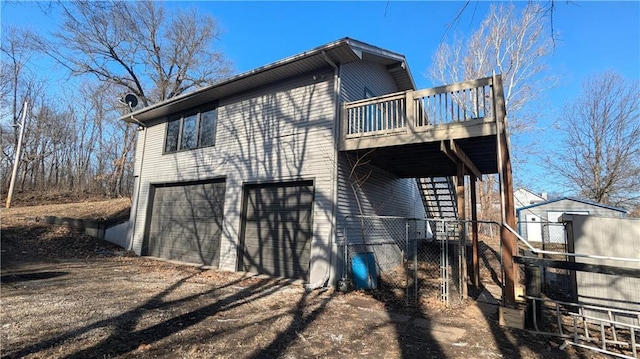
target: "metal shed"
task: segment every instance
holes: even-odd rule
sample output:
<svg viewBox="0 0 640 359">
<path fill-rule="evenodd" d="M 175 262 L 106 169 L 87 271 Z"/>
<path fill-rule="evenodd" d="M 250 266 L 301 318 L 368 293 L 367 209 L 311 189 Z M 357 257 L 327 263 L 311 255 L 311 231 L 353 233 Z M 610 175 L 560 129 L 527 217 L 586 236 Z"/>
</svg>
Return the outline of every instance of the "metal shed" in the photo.
<svg viewBox="0 0 640 359">
<path fill-rule="evenodd" d="M 590 215 L 604 217 L 624 217 L 627 212 L 625 209 L 615 207 L 582 199 L 570 197 L 563 197 L 561 198 L 549 200 L 522 207 L 516 209 L 519 233 L 526 239 L 531 242 L 556 243 L 565 243 L 566 239 L 564 233 L 563 224 L 558 221 L 563 214 L 569 214 Z"/>
</svg>

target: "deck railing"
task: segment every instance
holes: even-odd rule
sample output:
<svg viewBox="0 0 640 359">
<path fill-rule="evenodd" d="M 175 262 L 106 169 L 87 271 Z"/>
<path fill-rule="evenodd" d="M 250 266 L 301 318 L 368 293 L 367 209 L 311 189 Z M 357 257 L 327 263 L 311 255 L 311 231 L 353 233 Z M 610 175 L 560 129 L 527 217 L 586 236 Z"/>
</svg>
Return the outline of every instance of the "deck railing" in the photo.
<svg viewBox="0 0 640 359">
<path fill-rule="evenodd" d="M 352 138 L 370 135 L 381 135 L 393 133 L 403 133 L 409 130 L 417 131 L 428 130 L 430 126 L 475 121 L 495 122 L 494 113 L 494 105 L 495 101 L 494 82 L 499 76 L 494 76 L 476 80 L 416 91 L 407 91 L 346 103 L 343 109 L 343 135 L 347 138 Z"/>
</svg>

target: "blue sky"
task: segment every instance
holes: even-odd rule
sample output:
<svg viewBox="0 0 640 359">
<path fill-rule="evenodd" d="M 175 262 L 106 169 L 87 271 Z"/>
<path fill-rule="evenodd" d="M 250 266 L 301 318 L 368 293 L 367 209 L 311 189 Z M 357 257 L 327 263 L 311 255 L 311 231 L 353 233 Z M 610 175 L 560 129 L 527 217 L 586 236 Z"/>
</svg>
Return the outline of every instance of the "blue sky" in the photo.
<svg viewBox="0 0 640 359">
<path fill-rule="evenodd" d="M 210 13 L 218 20 L 224 31 L 220 44 L 223 51 L 233 63 L 236 72 L 243 72 L 344 37 L 351 37 L 390 50 L 405 54 L 418 88 L 431 87 L 432 83 L 425 75 L 430 65 L 433 54 L 464 2 L 399 2 L 395 1 L 365 2 L 180 2 L 166 2 L 169 8 L 196 7 L 201 11 Z M 552 124 L 556 121 L 563 103 L 574 98 L 578 94 L 581 82 L 589 75 L 606 70 L 615 70 L 630 79 L 640 79 L 640 1 L 618 2 L 556 1 L 553 26 L 558 40 L 549 64 L 550 73 L 561 77 L 558 87 L 545 92 L 538 100 L 538 107 L 548 109 L 539 123 L 540 132 L 532 134 L 530 138 L 553 138 Z M 2 3 L 2 24 L 21 24 L 44 30 L 54 29 L 58 19 L 41 13 L 35 3 Z M 526 185 L 536 191 L 565 192 L 555 184 L 538 181 L 546 174 L 533 157 L 517 176 Z M 475 29 L 490 6 L 489 2 L 479 1 L 470 3 L 451 31 L 467 34 Z M 517 7 L 523 7 L 527 2 L 516 2 Z"/>
</svg>

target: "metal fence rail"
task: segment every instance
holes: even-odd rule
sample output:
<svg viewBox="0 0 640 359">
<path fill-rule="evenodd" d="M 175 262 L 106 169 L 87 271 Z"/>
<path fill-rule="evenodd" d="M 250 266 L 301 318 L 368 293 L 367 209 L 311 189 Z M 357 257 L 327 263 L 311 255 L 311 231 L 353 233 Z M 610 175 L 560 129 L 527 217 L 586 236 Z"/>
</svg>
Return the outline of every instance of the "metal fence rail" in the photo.
<svg viewBox="0 0 640 359">
<path fill-rule="evenodd" d="M 531 278 L 537 277 L 536 272 L 540 273 L 544 279 L 538 294 L 531 294 L 538 289 L 536 285 L 530 286 L 537 281 L 528 281 L 527 294 L 524 298 L 528 300 L 528 328 L 538 334 L 559 336 L 567 339 L 562 347 L 570 345 L 622 358 L 638 358 L 640 337 L 640 303 L 636 294 L 640 292 L 640 276 L 637 269 L 640 262 L 640 258 L 609 256 L 605 252 L 579 253 L 576 249 L 576 238 L 572 238 L 563 223 L 542 223 L 540 233 L 535 233 L 528 228 L 526 222 L 520 222 L 521 235 L 504 223 L 503 226 L 513 233 L 524 247 L 525 252 L 531 252 L 520 258 Z"/>
<path fill-rule="evenodd" d="M 568 256 L 561 254 L 568 252 L 566 233 L 563 223 L 549 222 L 533 222 L 519 221 L 520 232 L 523 232 L 530 245 L 542 251 L 556 252 L 554 254 L 548 253 L 541 254 L 542 258 L 565 261 L 569 260 Z M 559 300 L 569 300 L 572 296 L 570 281 L 570 270 L 547 267 L 541 269 L 542 292 L 551 298 Z M 531 228 L 537 228 L 539 231 L 532 231 Z"/>
<path fill-rule="evenodd" d="M 629 310 L 611 308 L 571 302 L 567 302 L 531 296 L 523 297 L 531 303 L 531 310 L 529 326 L 534 333 L 558 337 L 567 339 L 561 348 L 571 345 L 623 358 L 638 358 L 640 346 L 640 312 Z M 597 312 L 597 317 L 591 314 Z"/>
</svg>

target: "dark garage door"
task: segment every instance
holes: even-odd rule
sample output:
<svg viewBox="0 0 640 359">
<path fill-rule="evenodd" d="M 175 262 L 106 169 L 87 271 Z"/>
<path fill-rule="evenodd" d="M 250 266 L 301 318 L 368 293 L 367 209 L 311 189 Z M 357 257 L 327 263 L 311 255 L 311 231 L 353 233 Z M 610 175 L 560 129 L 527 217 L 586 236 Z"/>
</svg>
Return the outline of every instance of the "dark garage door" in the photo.
<svg viewBox="0 0 640 359">
<path fill-rule="evenodd" d="M 213 266 L 217 267 L 219 263 L 220 241 L 222 228 L 225 187 L 225 181 L 217 181 L 205 183 L 176 184 L 163 186 L 154 186 L 151 217 L 142 253 L 146 255 L 187 262 Z"/>
<path fill-rule="evenodd" d="M 243 228 L 241 248 L 239 252 L 239 270 L 261 273 L 276 277 L 308 279 L 309 269 L 310 244 L 312 232 L 312 219 L 313 185 L 311 181 L 262 185 L 245 186 L 244 199 Z"/>
</svg>

